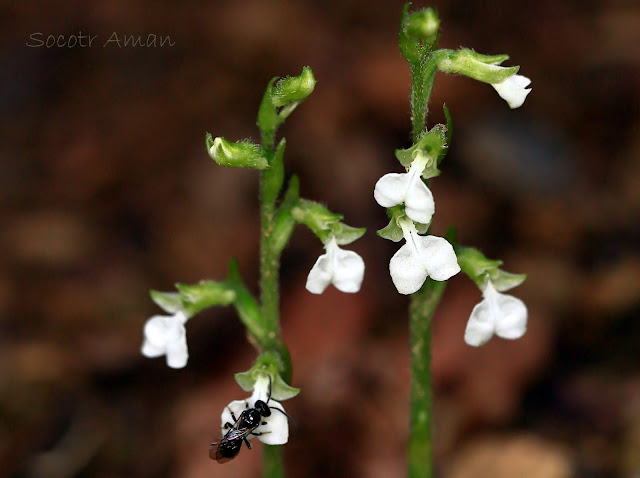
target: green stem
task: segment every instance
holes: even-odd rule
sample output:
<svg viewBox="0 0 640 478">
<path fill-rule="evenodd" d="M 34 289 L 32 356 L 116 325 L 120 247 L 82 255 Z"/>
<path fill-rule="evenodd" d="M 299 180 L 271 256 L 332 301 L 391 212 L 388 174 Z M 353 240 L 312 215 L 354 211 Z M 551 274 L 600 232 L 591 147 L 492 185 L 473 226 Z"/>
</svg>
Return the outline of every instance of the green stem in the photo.
<svg viewBox="0 0 640 478">
<path fill-rule="evenodd" d="M 446 281 L 439 282 L 427 279 L 423 287 L 410 297 L 410 345 L 411 367 L 410 402 L 410 424 L 408 450 L 408 478 L 431 478 L 433 474 L 432 427 L 431 341 L 431 320 L 446 286 Z M 443 50 L 428 53 L 419 63 L 411 64 L 412 80 L 411 105 L 414 144 L 426 130 L 429 100 L 433 89 L 438 59 L 445 54 Z"/>
<path fill-rule="evenodd" d="M 428 113 L 428 105 L 434 82 L 437 69 L 437 61 L 441 54 L 439 50 L 433 54 L 429 54 L 425 59 L 415 64 L 411 64 L 412 81 L 411 102 L 411 114 L 413 129 L 412 133 L 414 142 L 426 131 L 426 125 Z"/>
<path fill-rule="evenodd" d="M 279 304 L 279 277 L 280 257 L 271 244 L 271 240 L 276 210 L 275 201 L 266 200 L 266 196 L 274 196 L 265 194 L 266 190 L 269 185 L 268 175 L 270 170 L 261 171 L 260 185 L 261 209 L 260 274 L 260 286 L 262 317 L 267 333 L 260 346 L 262 351 L 271 350 L 277 353 L 282 358 L 284 370 L 280 370 L 284 379 L 289 381 L 290 373 L 290 361 L 288 353 L 280 337 Z M 281 446 L 275 446 L 265 445 L 263 451 L 263 478 L 284 478 L 285 474 Z M 272 134 L 263 134 L 263 144 L 270 152 L 273 146 L 275 130 Z"/>
<path fill-rule="evenodd" d="M 282 452 L 282 446 L 274 445 L 263 445 L 263 477 L 268 478 L 279 478 L 285 476 Z"/>
<path fill-rule="evenodd" d="M 446 287 L 446 281 L 439 282 L 427 279 L 423 287 L 415 294 L 411 295 L 410 306 L 410 345 L 411 367 L 410 404 L 410 431 L 408 449 L 408 478 L 431 478 L 433 474 L 432 429 L 431 341 L 431 323 L 434 312 Z"/>
</svg>

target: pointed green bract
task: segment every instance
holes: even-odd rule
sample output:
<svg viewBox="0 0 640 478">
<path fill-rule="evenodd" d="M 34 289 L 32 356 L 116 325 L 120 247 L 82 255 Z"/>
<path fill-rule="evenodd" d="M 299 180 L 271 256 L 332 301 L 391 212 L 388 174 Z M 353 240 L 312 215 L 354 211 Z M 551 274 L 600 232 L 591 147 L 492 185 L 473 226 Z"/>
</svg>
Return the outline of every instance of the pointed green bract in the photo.
<svg viewBox="0 0 640 478">
<path fill-rule="evenodd" d="M 301 199 L 292 210 L 293 217 L 296 221 L 306 225 L 323 243 L 327 243 L 330 238 L 334 237 L 339 245 L 343 245 L 351 243 L 360 237 L 365 233 L 366 228 L 354 228 L 340 222 L 343 218 L 343 216 L 330 211 L 324 206 L 316 202 L 304 199 Z"/>
<path fill-rule="evenodd" d="M 266 169 L 269 165 L 268 160 L 260 147 L 247 141 L 235 142 L 230 142 L 221 137 L 213 138 L 211 134 L 207 132 L 205 141 L 209 155 L 218 164 L 222 166 L 233 167 L 243 167 L 255 169 Z"/>
</svg>

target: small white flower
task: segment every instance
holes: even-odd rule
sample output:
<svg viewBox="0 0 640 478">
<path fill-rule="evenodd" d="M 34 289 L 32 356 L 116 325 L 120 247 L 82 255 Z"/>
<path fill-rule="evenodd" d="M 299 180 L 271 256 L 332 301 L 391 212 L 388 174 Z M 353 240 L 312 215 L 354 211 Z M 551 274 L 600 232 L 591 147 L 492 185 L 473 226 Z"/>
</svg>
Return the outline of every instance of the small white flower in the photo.
<svg viewBox="0 0 640 478">
<path fill-rule="evenodd" d="M 147 320 L 144 327 L 144 341 L 140 352 L 147 357 L 152 358 L 166 355 L 167 365 L 172 368 L 182 368 L 186 365 L 188 358 L 185 324 L 188 318 L 183 311 L 179 311 L 172 315 L 168 316 L 158 315 L 154 316 Z"/>
<path fill-rule="evenodd" d="M 475 306 L 470 316 L 465 332 L 464 339 L 466 343 L 472 346 L 481 346 L 490 340 L 494 333 L 500 337 L 507 339 L 517 339 L 525 335 L 527 324 L 527 309 L 524 303 L 516 297 L 498 292 L 489 279 L 483 290 L 483 300 Z"/>
<path fill-rule="evenodd" d="M 288 419 L 281 403 L 272 399 L 268 400 L 270 383 L 268 374 L 257 379 L 251 398 L 244 400 L 236 400 L 231 402 L 224 410 L 221 415 L 221 429 L 223 437 L 230 428 L 225 428 L 225 424 L 234 424 L 234 420 L 231 413 L 232 411 L 237 420 L 245 409 L 253 408 L 257 400 L 261 400 L 267 404 L 271 411 L 271 415 L 267 417 L 262 417 L 261 423 L 267 422 L 265 425 L 259 425 L 254 431 L 258 439 L 265 444 L 274 445 L 281 445 L 287 443 L 289 435 Z M 249 434 L 247 438 L 251 439 L 254 435 Z"/>
<path fill-rule="evenodd" d="M 429 159 L 423 156 L 419 156 L 412 162 L 408 173 L 389 173 L 380 178 L 374 188 L 374 198 L 380 206 L 387 208 L 404 203 L 407 216 L 411 219 L 422 224 L 428 224 L 435 211 L 435 205 L 432 193 L 421 179 L 422 174 Z"/>
<path fill-rule="evenodd" d="M 310 293 L 319 294 L 323 293 L 327 286 L 331 283 L 339 290 L 346 293 L 354 293 L 359 291 L 363 279 L 365 267 L 363 259 L 355 252 L 341 249 L 338 245 L 335 238 L 333 236 L 325 245 L 326 253 L 320 256 L 309 273 L 306 284 L 306 288 Z"/>
<path fill-rule="evenodd" d="M 521 75 L 515 74 L 499 83 L 492 84 L 493 88 L 498 92 L 499 96 L 503 98 L 509 105 L 513 109 L 520 107 L 524 102 L 527 96 L 531 92 L 532 88 L 525 88 L 531 83 L 530 79 Z"/>
<path fill-rule="evenodd" d="M 421 288 L 427 277 L 437 281 L 444 281 L 461 271 L 456 256 L 451 244 L 443 238 L 431 235 L 425 236 L 419 235 L 412 221 L 405 219 L 400 222 L 406 242 L 390 260 L 389 268 L 392 279 L 399 293 L 404 294 L 412 294 Z"/>
</svg>

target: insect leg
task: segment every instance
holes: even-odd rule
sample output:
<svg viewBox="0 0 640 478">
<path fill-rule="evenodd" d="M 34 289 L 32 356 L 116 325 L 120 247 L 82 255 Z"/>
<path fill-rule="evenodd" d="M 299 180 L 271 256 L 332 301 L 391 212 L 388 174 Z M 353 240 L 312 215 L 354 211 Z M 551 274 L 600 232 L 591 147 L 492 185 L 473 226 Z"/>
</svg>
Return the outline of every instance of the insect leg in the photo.
<svg viewBox="0 0 640 478">
<path fill-rule="evenodd" d="M 262 435 L 271 433 L 271 431 L 267 431 L 263 432 L 251 432 L 251 435 L 257 436 L 261 436 Z"/>
<path fill-rule="evenodd" d="M 233 422 L 237 422 L 237 420 L 238 420 L 232 410 L 227 406 L 226 408 L 229 412 L 231 414 L 232 418 L 235 421 Z"/>
<path fill-rule="evenodd" d="M 251 446 L 247 438 L 242 439 L 244 440 L 244 442 L 248 448 L 249 449 L 251 449 Z"/>
<path fill-rule="evenodd" d="M 230 424 L 232 423 L 226 422 L 224 426 L 225 429 L 228 429 L 232 427 L 234 425 Z"/>
</svg>

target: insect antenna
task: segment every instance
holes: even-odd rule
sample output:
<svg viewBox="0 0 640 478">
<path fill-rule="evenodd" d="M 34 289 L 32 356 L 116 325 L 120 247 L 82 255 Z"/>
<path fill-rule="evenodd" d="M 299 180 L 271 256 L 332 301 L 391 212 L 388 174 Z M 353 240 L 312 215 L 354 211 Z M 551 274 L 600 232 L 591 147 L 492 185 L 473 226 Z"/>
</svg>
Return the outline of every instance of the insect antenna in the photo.
<svg viewBox="0 0 640 478">
<path fill-rule="evenodd" d="M 270 406 L 269 408 L 273 410 L 276 410 L 280 412 L 284 415 L 292 422 L 296 425 L 298 425 L 298 423 L 294 418 L 289 415 L 283 410 L 277 407 Z"/>
</svg>

